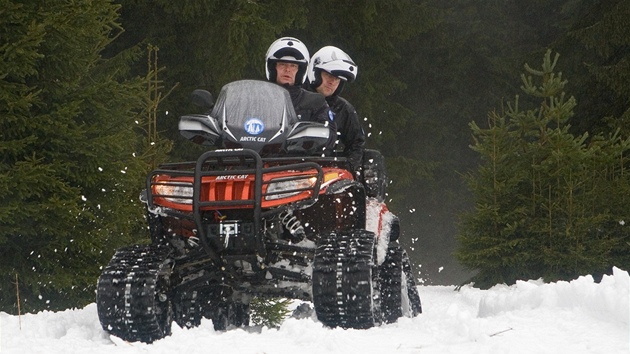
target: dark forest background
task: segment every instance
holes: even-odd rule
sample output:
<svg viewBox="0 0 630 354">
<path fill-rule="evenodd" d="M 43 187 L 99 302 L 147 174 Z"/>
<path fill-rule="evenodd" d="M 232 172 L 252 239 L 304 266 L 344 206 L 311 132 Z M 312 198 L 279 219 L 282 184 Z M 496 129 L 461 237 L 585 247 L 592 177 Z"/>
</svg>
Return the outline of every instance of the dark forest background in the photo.
<svg viewBox="0 0 630 354">
<path fill-rule="evenodd" d="M 627 259 L 616 257 L 630 245 L 626 232 L 615 229 L 603 248 L 585 250 L 599 254 L 592 267 L 574 267 L 560 275 L 538 268 L 526 273 L 496 274 L 512 262 L 501 257 L 488 271 L 489 253 L 512 252 L 523 244 L 514 241 L 500 251 L 491 244 L 484 250 L 473 249 L 478 237 L 494 232 L 511 240 L 528 235 L 523 211 L 507 212 L 518 205 L 532 160 L 523 165 L 495 153 L 494 166 L 504 166 L 503 176 L 525 176 L 500 197 L 512 202 L 481 215 L 483 196 L 496 196 L 497 184 L 481 185 L 498 174 L 483 174 L 488 162 L 486 133 L 506 120 L 504 150 L 522 143 L 545 145 L 547 129 L 554 124 L 559 138 L 576 136 L 577 143 L 549 150 L 548 155 L 577 150 L 596 141 L 618 139 L 621 168 L 604 179 L 626 182 L 624 172 L 630 101 L 630 2 L 618 0 L 531 0 L 527 1 L 415 0 L 288 1 L 272 0 L 93 0 L 36 2 L 0 0 L 0 151 L 0 311 L 16 312 L 15 286 L 19 284 L 24 310 L 55 309 L 81 306 L 92 301 L 97 276 L 118 246 L 146 241 L 147 233 L 138 197 L 147 172 L 161 162 L 195 159 L 202 149 L 178 136 L 178 116 L 191 112 L 190 93 L 199 87 L 217 94 L 223 84 L 239 79 L 263 79 L 265 50 L 277 37 L 294 36 L 305 42 L 312 53 L 324 45 L 336 45 L 349 53 L 359 66 L 359 78 L 342 93 L 356 107 L 368 134 L 368 147 L 382 150 L 388 166 L 390 207 L 401 219 L 404 242 L 424 284 L 461 284 L 477 274 L 476 281 L 490 284 L 520 276 L 548 276 L 557 279 L 605 269 Z M 607 217 L 590 218 L 591 225 L 623 224 L 626 184 L 596 190 L 616 208 L 609 210 L 601 200 L 581 209 L 584 216 L 595 208 Z M 536 75 L 555 90 L 530 88 L 520 75 Z M 587 165 L 594 153 L 585 153 L 577 163 L 585 172 L 613 167 Z M 568 110 L 554 110 L 561 100 L 573 99 Z M 565 180 L 567 169 L 556 168 L 556 181 Z M 497 214 L 516 215 L 514 219 L 499 221 Z M 517 95 L 523 112 L 512 110 Z M 544 61 L 559 54 L 553 67 Z M 584 248 L 581 240 L 571 240 L 572 244 Z M 525 156 L 520 149 L 509 156 Z M 574 230 L 563 223 L 567 235 Z"/>
</svg>

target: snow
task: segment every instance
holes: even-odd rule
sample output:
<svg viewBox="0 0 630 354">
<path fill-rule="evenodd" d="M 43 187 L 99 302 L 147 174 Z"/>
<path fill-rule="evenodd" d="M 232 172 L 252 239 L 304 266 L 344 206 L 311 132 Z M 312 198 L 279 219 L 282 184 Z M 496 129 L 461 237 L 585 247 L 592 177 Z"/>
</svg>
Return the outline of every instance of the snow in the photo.
<svg viewBox="0 0 630 354">
<path fill-rule="evenodd" d="M 95 303 L 80 309 L 13 316 L 0 312 L 0 353 L 40 353 L 53 354 L 90 353 L 94 354 L 177 353 L 239 353 L 293 354 L 324 353 L 377 353 L 381 354 L 398 353 L 555 353 L 594 353 L 609 354 L 630 352 L 630 278 L 627 272 L 615 268 L 612 275 L 605 277 L 597 284 L 590 275 L 568 282 L 544 283 L 538 280 L 522 281 L 512 286 L 498 285 L 488 290 L 481 290 L 466 285 L 456 292 L 454 286 L 418 286 L 424 313 L 414 318 L 402 318 L 396 323 L 365 330 L 349 330 L 324 328 L 314 316 L 303 319 L 287 318 L 279 329 L 254 327 L 215 332 L 210 321 L 204 321 L 198 328 L 182 329 L 174 324 L 171 336 L 150 344 L 125 342 L 106 333 L 99 324 Z"/>
</svg>

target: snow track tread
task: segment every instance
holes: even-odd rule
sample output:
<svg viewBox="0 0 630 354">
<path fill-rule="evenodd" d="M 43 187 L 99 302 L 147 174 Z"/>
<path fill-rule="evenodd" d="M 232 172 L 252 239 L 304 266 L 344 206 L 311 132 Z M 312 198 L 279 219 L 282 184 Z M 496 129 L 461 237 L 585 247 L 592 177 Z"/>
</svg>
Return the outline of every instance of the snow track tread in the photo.
<svg viewBox="0 0 630 354">
<path fill-rule="evenodd" d="M 392 323 L 402 316 L 402 295 L 401 291 L 402 285 L 402 259 L 403 251 L 400 246 L 388 247 L 385 260 L 380 267 L 379 273 L 381 281 L 381 305 L 383 312 L 384 321 L 388 323 Z"/>
<path fill-rule="evenodd" d="M 390 245 L 383 263 L 379 268 L 381 303 L 384 321 L 388 323 L 396 322 L 401 316 L 414 317 L 421 313 L 421 304 L 416 284 L 414 279 L 410 261 L 408 256 L 404 249 L 399 245 Z"/>
<path fill-rule="evenodd" d="M 374 304 L 375 299 L 373 291 L 374 247 L 374 233 L 364 230 L 355 230 L 349 233 L 331 234 L 321 239 L 315 254 L 313 269 L 313 300 L 318 319 L 327 326 L 331 327 L 354 328 L 370 328 L 379 322 L 378 307 Z"/>
<path fill-rule="evenodd" d="M 418 291 L 409 256 L 404 249 L 402 252 L 402 269 L 406 279 L 407 285 L 408 296 L 411 308 L 411 315 L 414 317 L 422 313 L 422 309 L 421 302 Z"/>
<path fill-rule="evenodd" d="M 97 311 L 102 327 L 108 332 L 127 341 L 153 342 L 170 334 L 170 328 L 172 312 L 167 296 L 168 286 L 168 279 L 161 276 L 165 271 L 166 262 L 169 253 L 167 249 L 146 245 L 136 245 L 118 250 L 99 278 L 97 286 Z"/>
</svg>

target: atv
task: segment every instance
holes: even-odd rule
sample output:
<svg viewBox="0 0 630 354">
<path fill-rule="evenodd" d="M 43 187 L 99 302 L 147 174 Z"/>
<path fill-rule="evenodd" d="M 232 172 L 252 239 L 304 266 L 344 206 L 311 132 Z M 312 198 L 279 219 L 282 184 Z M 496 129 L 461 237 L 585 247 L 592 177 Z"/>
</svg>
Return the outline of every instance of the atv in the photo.
<svg viewBox="0 0 630 354">
<path fill-rule="evenodd" d="M 98 316 L 104 331 L 128 341 L 152 342 L 169 335 L 173 320 L 181 327 L 195 327 L 205 318 L 211 319 L 216 330 L 249 325 L 249 303 L 253 297 L 279 297 L 311 301 L 318 320 L 327 326 L 360 329 L 393 322 L 402 316 L 414 317 L 421 312 L 421 305 L 408 255 L 398 242 L 399 222 L 384 204 L 386 182 L 383 157 L 375 150 L 366 150 L 361 177 L 357 178 L 344 158 L 322 156 L 331 135 L 326 124 L 302 121 L 296 116 L 288 92 L 280 86 L 265 81 L 241 80 L 224 85 L 215 104 L 209 91 L 195 90 L 192 101 L 211 113 L 181 116 L 179 124 L 180 133 L 192 142 L 217 148 L 202 154 L 196 161 L 164 164 L 148 175 L 142 200 L 146 204 L 151 242 L 122 248 L 117 251 L 98 279 L 96 299 Z"/>
</svg>

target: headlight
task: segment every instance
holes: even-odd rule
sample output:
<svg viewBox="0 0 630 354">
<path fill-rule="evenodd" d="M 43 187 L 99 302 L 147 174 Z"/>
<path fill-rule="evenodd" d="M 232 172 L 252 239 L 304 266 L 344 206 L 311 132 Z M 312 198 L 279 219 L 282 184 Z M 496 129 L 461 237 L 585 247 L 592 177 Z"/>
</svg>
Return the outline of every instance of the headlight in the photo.
<svg viewBox="0 0 630 354">
<path fill-rule="evenodd" d="M 307 178 L 295 179 L 276 181 L 269 183 L 266 193 L 265 200 L 273 200 L 290 197 L 298 194 L 304 191 L 313 187 L 317 181 L 317 177 L 309 177 Z"/>
<path fill-rule="evenodd" d="M 170 182 L 167 184 L 154 184 L 154 190 L 156 195 L 163 198 L 168 201 L 175 203 L 188 204 L 192 204 L 193 188 L 191 183 L 179 182 Z"/>
</svg>

